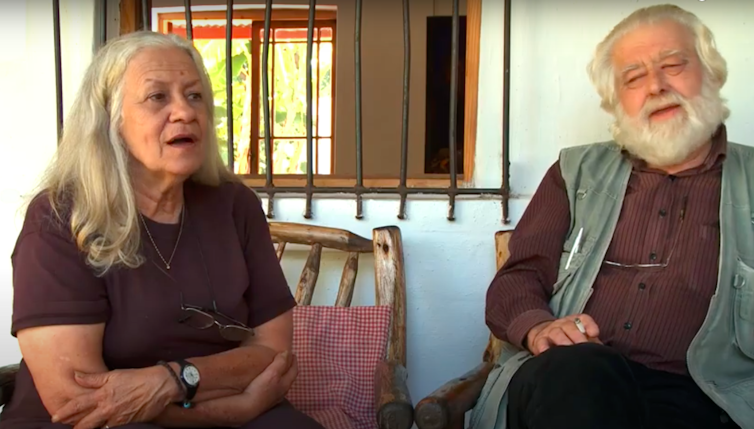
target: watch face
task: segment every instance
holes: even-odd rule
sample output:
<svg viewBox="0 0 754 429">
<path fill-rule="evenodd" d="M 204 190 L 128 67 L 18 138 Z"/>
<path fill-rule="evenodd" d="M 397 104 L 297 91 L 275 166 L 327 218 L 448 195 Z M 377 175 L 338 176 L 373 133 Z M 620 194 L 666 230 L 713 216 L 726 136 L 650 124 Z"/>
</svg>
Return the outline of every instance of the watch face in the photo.
<svg viewBox="0 0 754 429">
<path fill-rule="evenodd" d="M 183 376 L 187 383 L 194 386 L 199 383 L 200 377 L 198 370 L 193 366 L 186 366 L 183 371 Z"/>
</svg>

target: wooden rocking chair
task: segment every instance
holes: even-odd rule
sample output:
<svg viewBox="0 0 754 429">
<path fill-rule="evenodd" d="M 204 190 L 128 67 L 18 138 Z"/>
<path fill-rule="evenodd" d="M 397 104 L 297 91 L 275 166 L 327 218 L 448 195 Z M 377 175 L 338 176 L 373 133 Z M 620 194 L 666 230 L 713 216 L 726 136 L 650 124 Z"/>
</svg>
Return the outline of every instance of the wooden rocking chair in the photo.
<svg viewBox="0 0 754 429">
<path fill-rule="evenodd" d="M 349 307 L 353 295 L 360 253 L 374 253 L 376 305 L 390 306 L 390 323 L 387 344 L 374 373 L 374 418 L 379 429 L 409 429 L 413 424 L 413 408 L 407 386 L 406 345 L 405 282 L 401 234 L 398 227 L 391 226 L 374 229 L 371 240 L 344 230 L 299 224 L 271 222 L 270 227 L 273 240 L 277 245 L 278 260 L 282 258 L 286 244 L 296 244 L 311 245 L 311 250 L 301 275 L 295 295 L 300 306 L 308 306 L 311 302 L 318 275 L 322 248 L 329 248 L 348 252 L 336 300 L 335 307 Z M 0 406 L 8 403 L 12 396 L 18 365 L 10 365 L 0 368 Z"/>
<path fill-rule="evenodd" d="M 450 380 L 423 399 L 416 405 L 415 412 L 416 424 L 421 429 L 463 429 L 465 424 L 465 414 L 474 407 L 480 395 L 482 389 L 502 350 L 503 342 L 490 333 L 489 341 L 482 357 L 482 363 L 460 377 Z M 498 270 L 503 266 L 509 257 L 508 244 L 512 231 L 499 231 L 495 234 L 496 264 Z"/>
</svg>

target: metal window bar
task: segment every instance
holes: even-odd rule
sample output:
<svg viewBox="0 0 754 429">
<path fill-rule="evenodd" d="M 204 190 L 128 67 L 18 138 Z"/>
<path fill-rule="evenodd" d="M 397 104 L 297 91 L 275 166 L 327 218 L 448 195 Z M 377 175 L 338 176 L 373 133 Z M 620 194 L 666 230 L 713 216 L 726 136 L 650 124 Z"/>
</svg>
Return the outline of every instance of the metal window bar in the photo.
<svg viewBox="0 0 754 429">
<path fill-rule="evenodd" d="M 232 48 L 233 12 L 233 0 L 227 0 L 226 3 L 226 90 L 226 97 L 227 135 L 227 156 L 228 168 L 234 172 L 234 135 L 233 88 L 233 72 L 232 57 L 233 53 Z"/>
<path fill-rule="evenodd" d="M 54 41 L 55 78 L 56 90 L 56 115 L 57 137 L 59 142 L 61 138 L 63 130 L 63 122 L 64 118 L 62 92 L 62 70 L 61 47 L 60 11 L 60 0 L 53 0 L 53 19 Z"/>
<path fill-rule="evenodd" d="M 312 211 L 311 207 L 313 194 L 313 105 L 313 91 L 312 87 L 313 69 L 312 61 L 313 59 L 313 43 L 314 25 L 316 6 L 316 0 L 309 0 L 309 4 L 307 34 L 307 46 L 306 50 L 307 54 L 306 75 L 306 97 L 307 113 L 306 117 L 307 139 L 307 169 L 306 173 L 307 177 L 306 188 L 306 201 L 304 217 L 307 219 L 312 219 Z M 266 39 L 263 43 L 270 43 Z M 271 159 L 266 162 L 270 163 Z"/>
<path fill-rule="evenodd" d="M 271 22 L 272 0 L 265 0 L 264 34 L 262 60 L 262 87 L 265 152 L 267 160 L 265 186 L 254 188 L 268 196 L 267 217 L 273 218 L 274 195 L 284 193 L 306 193 L 306 206 L 304 217 L 312 218 L 312 199 L 314 194 L 354 194 L 356 198 L 356 219 L 363 219 L 362 197 L 366 194 L 398 194 L 400 198 L 398 219 L 406 219 L 406 195 L 414 194 L 447 195 L 449 200 L 448 220 L 454 220 L 455 199 L 456 195 L 496 195 L 501 197 L 503 223 L 509 223 L 510 173 L 509 137 L 510 77 L 510 48 L 511 0 L 504 0 L 503 87 L 503 111 L 502 184 L 500 188 L 461 188 L 457 187 L 456 128 L 458 65 L 459 21 L 459 0 L 453 0 L 451 62 L 451 100 L 449 114 L 450 184 L 448 188 L 423 188 L 407 186 L 408 132 L 408 112 L 410 81 L 410 29 L 408 0 L 403 0 L 404 65 L 400 182 L 397 187 L 364 187 L 363 182 L 362 86 L 361 69 L 362 0 L 356 0 L 355 41 L 356 181 L 355 187 L 315 187 L 313 183 L 313 104 L 312 71 L 313 42 L 316 0 L 309 0 L 309 10 L 307 28 L 307 122 L 307 160 L 306 183 L 305 187 L 275 187 L 272 160 L 271 121 L 268 66 Z M 53 0 L 57 116 L 58 136 L 62 133 L 63 116 L 60 29 L 60 0 Z M 227 0 L 226 24 L 226 82 L 230 83 L 232 79 L 232 26 L 233 0 Z M 228 163 L 232 170 L 234 160 L 232 111 L 228 111 Z M 187 38 L 193 40 L 191 0 L 184 0 Z M 150 28 L 151 14 L 148 0 L 142 0 L 142 20 L 144 28 Z M 227 90 L 228 106 L 232 106 L 232 88 L 229 83 Z M 107 22 L 107 10 L 103 6 L 100 10 L 103 23 Z M 105 40 L 107 27 L 103 24 L 100 37 Z M 258 140 L 253 136 L 252 145 Z"/>
<path fill-rule="evenodd" d="M 184 0 L 184 4 L 186 25 L 186 34 L 188 40 L 193 40 L 193 25 L 191 5 L 191 0 Z"/>
<path fill-rule="evenodd" d="M 362 13 L 362 0 L 356 0 L 355 25 L 355 46 L 354 50 L 355 66 L 355 122 L 356 134 L 355 138 L 356 150 L 356 200 L 356 219 L 363 220 L 363 199 L 362 195 L 363 189 L 363 178 L 362 123 L 362 100 L 361 57 L 361 35 Z"/>
<path fill-rule="evenodd" d="M 511 63 L 510 59 L 511 19 L 511 6 L 512 0 L 504 0 L 504 27 L 503 68 L 503 107 L 502 130 L 502 184 L 500 192 L 502 196 L 502 202 L 503 221 L 506 225 L 510 223 L 509 212 L 510 185 L 510 147 L 509 142 L 510 130 L 509 126 L 510 110 L 510 77 Z"/>
<path fill-rule="evenodd" d="M 271 136 L 270 104 L 269 77 L 267 72 L 269 67 L 269 49 L 271 37 L 271 22 L 272 0 L 266 0 L 265 6 L 264 27 L 263 47 L 262 54 L 262 86 L 264 133 L 266 164 L 265 172 L 266 178 L 265 186 L 268 190 L 268 201 L 267 218 L 274 218 L 274 196 L 275 194 L 273 180 L 273 164 L 272 160 L 273 154 Z M 250 144 L 254 145 L 258 144 L 258 136 L 252 134 Z M 256 116 L 251 120 L 259 120 Z"/>
<path fill-rule="evenodd" d="M 107 40 L 108 23 L 108 19 L 107 0 L 102 0 L 104 1 L 99 2 L 100 8 L 100 17 L 101 21 L 99 27 L 99 47 L 104 46 Z"/>
<path fill-rule="evenodd" d="M 450 99 L 449 114 L 449 148 L 450 156 L 449 160 L 450 176 L 450 185 L 448 195 L 449 199 L 448 220 L 455 220 L 455 199 L 457 187 L 457 181 L 456 158 L 457 154 L 456 145 L 456 130 L 457 90 L 458 70 L 457 63 L 458 59 L 459 29 L 459 0 L 453 0 L 452 24 L 451 59 Z"/>
<path fill-rule="evenodd" d="M 404 52 L 403 85 L 402 114 L 401 149 L 400 180 L 398 189 L 400 196 L 400 200 L 398 218 L 402 220 L 406 218 L 406 204 L 407 194 L 406 190 L 407 180 L 408 137 L 410 89 L 410 69 L 411 55 L 410 32 L 410 19 L 409 0 L 403 0 L 403 32 Z"/>
<path fill-rule="evenodd" d="M 141 0 L 142 24 L 142 29 L 147 31 L 151 30 L 151 8 L 149 0 Z"/>
</svg>

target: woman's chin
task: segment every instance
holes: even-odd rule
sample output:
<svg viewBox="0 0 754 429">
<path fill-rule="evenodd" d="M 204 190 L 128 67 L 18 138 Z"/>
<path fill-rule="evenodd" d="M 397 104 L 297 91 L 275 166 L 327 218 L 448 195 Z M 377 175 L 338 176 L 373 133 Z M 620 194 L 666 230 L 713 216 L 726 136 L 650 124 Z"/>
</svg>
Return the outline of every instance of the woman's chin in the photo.
<svg viewBox="0 0 754 429">
<path fill-rule="evenodd" d="M 201 161 L 190 160 L 183 160 L 180 162 L 176 162 L 172 165 L 171 165 L 166 169 L 166 173 L 178 177 L 184 177 L 184 180 L 194 174 L 200 169 L 202 164 Z"/>
</svg>

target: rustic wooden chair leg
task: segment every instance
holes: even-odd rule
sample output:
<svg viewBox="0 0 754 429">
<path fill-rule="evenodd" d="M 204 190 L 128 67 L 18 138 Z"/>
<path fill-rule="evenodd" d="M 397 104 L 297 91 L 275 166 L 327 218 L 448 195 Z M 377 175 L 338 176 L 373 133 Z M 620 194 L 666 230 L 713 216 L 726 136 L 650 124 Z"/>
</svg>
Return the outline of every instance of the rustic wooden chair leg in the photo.
<svg viewBox="0 0 754 429">
<path fill-rule="evenodd" d="M 413 410 L 411 404 L 399 403 L 392 403 L 384 405 L 378 412 L 378 425 L 379 429 L 410 429 L 414 423 L 413 416 Z"/>
<path fill-rule="evenodd" d="M 408 373 L 405 367 L 399 362 L 388 362 L 384 361 L 379 363 L 375 375 L 375 394 L 378 425 L 379 429 L 410 429 L 414 422 L 414 410 L 407 384 Z"/>
</svg>

